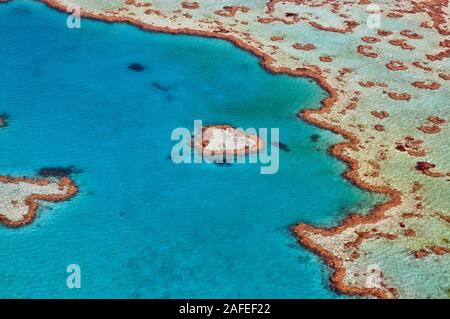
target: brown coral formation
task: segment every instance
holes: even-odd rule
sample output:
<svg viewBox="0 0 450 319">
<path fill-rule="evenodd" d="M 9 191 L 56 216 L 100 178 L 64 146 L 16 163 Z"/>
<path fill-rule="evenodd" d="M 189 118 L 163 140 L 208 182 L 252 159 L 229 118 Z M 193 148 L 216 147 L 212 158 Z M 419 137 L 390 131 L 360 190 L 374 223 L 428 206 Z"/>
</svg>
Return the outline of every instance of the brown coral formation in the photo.
<svg viewBox="0 0 450 319">
<path fill-rule="evenodd" d="M 377 58 L 378 56 L 379 55 L 375 52 L 371 50 L 373 50 L 373 47 L 369 45 L 359 45 L 357 48 L 357 52 L 367 57 L 372 58 Z"/>
<path fill-rule="evenodd" d="M 143 7 L 148 7 L 152 6 L 152 4 L 148 2 L 144 2 L 142 3 L 138 2 L 135 0 L 127 0 L 125 3 L 125 5 L 133 6 L 138 8 Z"/>
<path fill-rule="evenodd" d="M 31 222 L 35 218 L 37 210 L 39 206 L 39 201 L 52 201 L 50 202 L 64 201 L 74 196 L 78 191 L 77 187 L 69 177 L 63 177 L 58 180 L 58 189 L 65 192 L 57 194 L 33 193 L 23 199 L 23 203 L 28 207 L 28 212 L 18 220 L 11 220 L 5 212 L 0 212 L 0 222 L 9 227 L 17 227 L 25 225 Z M 38 185 L 43 186 L 48 185 L 51 181 L 47 179 L 34 179 L 22 177 L 18 178 L 14 178 L 9 176 L 0 176 L 0 184 L 15 184 L 24 183 L 32 185 Z M 15 203 L 17 206 L 19 203 Z"/>
<path fill-rule="evenodd" d="M 442 72 L 443 73 L 439 73 L 439 77 L 442 79 L 447 81 L 450 80 L 450 73 L 446 73 Z"/>
<path fill-rule="evenodd" d="M 220 16 L 227 17 L 233 17 L 235 16 L 237 12 L 241 12 L 245 13 L 249 12 L 250 9 L 248 7 L 244 6 L 225 6 L 220 10 L 215 11 L 216 14 Z"/>
<path fill-rule="evenodd" d="M 401 39 L 393 39 L 389 41 L 390 44 L 394 46 L 398 46 L 405 50 L 413 50 L 416 48 L 413 46 L 408 44 L 405 40 Z"/>
<path fill-rule="evenodd" d="M 442 125 L 448 123 L 447 120 L 441 118 L 437 116 L 432 115 L 428 117 L 427 120 L 432 123 L 438 125 Z"/>
<path fill-rule="evenodd" d="M 271 40 L 275 42 L 279 42 L 284 40 L 284 37 L 280 36 L 273 36 L 272 35 Z"/>
<path fill-rule="evenodd" d="M 421 39 L 424 37 L 413 31 L 411 30 L 404 30 L 400 32 L 400 34 L 410 39 Z"/>
<path fill-rule="evenodd" d="M 416 67 L 429 72 L 432 71 L 432 68 L 426 65 L 426 63 L 418 61 L 416 61 L 411 64 L 414 65 Z"/>
<path fill-rule="evenodd" d="M 381 112 L 376 111 L 372 111 L 371 114 L 375 117 L 379 119 L 383 119 L 389 117 L 389 113 L 385 111 L 379 111 Z"/>
<path fill-rule="evenodd" d="M 443 173 L 432 172 L 431 170 L 435 168 L 436 166 L 436 165 L 432 163 L 425 162 L 419 161 L 421 162 L 417 162 L 416 166 L 416 170 L 417 170 L 426 175 L 430 177 L 442 177 L 446 175 Z"/>
<path fill-rule="evenodd" d="M 394 60 L 395 61 L 391 61 L 385 65 L 390 70 L 394 71 L 398 71 L 407 70 L 408 68 L 402 61 Z"/>
<path fill-rule="evenodd" d="M 198 9 L 200 6 L 198 2 L 193 2 L 183 1 L 181 4 L 182 8 L 189 9 Z"/>
<path fill-rule="evenodd" d="M 386 88 L 387 86 L 387 84 L 382 82 L 376 82 L 370 81 L 362 82 L 364 81 L 359 81 L 358 84 L 363 87 L 367 88 L 376 87 L 381 87 Z"/>
<path fill-rule="evenodd" d="M 426 123 L 422 124 L 418 129 L 424 133 L 429 134 L 436 134 L 440 132 L 441 132 L 441 126 L 447 123 L 447 121 L 436 116 L 429 116 Z"/>
<path fill-rule="evenodd" d="M 307 51 L 314 50 L 316 48 L 314 44 L 305 44 L 303 45 L 299 43 L 296 43 L 292 45 L 293 47 L 294 48 L 298 50 L 302 50 Z"/>
<path fill-rule="evenodd" d="M 320 56 L 319 58 L 321 62 L 331 62 L 334 60 L 329 56 Z"/>
<path fill-rule="evenodd" d="M 393 34 L 394 33 L 390 31 L 382 30 L 381 29 L 377 31 L 377 34 L 383 37 L 385 37 L 389 36 Z"/>
<path fill-rule="evenodd" d="M 432 169 L 436 168 L 436 165 L 432 163 L 426 162 L 417 162 L 416 166 L 416 170 L 429 177 L 438 178 L 443 178 L 450 177 L 450 172 L 440 172 L 432 171 Z"/>
<path fill-rule="evenodd" d="M 427 155 L 427 153 L 425 149 L 423 149 L 423 141 L 410 136 L 406 136 L 403 141 L 399 142 L 396 142 L 396 146 L 395 147 L 398 151 L 402 152 L 406 152 L 409 155 L 413 157 L 423 157 Z"/>
<path fill-rule="evenodd" d="M 444 50 L 434 54 L 427 54 L 426 56 L 428 60 L 433 61 L 440 61 L 450 57 L 450 50 Z"/>
<path fill-rule="evenodd" d="M 440 256 L 450 253 L 450 248 L 435 245 L 428 248 L 424 248 L 414 251 L 413 253 L 416 258 L 423 258 L 433 253 L 434 254 Z"/>
<path fill-rule="evenodd" d="M 382 41 L 379 38 L 375 37 L 367 36 L 365 36 L 361 38 L 361 40 L 367 43 L 376 43 Z"/>
<path fill-rule="evenodd" d="M 412 86 L 416 87 L 416 88 L 432 90 L 436 90 L 440 88 L 440 84 L 436 82 L 432 82 L 428 83 L 423 81 L 416 81 L 412 83 Z"/>
<path fill-rule="evenodd" d="M 436 134 L 440 132 L 441 132 L 441 128 L 439 126 L 435 125 L 427 125 L 425 124 L 419 127 L 418 126 L 418 130 L 422 131 L 423 133 L 430 134 Z"/>
<path fill-rule="evenodd" d="M 405 92 L 401 93 L 393 92 L 389 92 L 388 95 L 391 99 L 401 101 L 409 101 L 411 99 L 411 95 L 409 93 Z"/>
<path fill-rule="evenodd" d="M 340 28 L 330 27 L 324 26 L 316 22 L 312 21 L 310 21 L 309 24 L 314 27 L 322 31 L 332 32 L 341 33 L 346 33 L 350 32 L 360 24 L 355 21 L 346 21 L 345 24 L 346 25 L 344 28 Z"/>
</svg>

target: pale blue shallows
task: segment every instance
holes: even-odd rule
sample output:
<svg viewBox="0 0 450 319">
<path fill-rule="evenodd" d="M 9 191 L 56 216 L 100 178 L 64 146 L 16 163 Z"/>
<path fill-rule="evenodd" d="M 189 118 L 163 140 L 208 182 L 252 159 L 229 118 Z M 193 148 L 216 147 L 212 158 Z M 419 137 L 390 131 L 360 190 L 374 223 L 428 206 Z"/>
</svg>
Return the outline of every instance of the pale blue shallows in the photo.
<svg viewBox="0 0 450 319">
<path fill-rule="evenodd" d="M 332 134 L 311 126 L 295 117 L 298 109 L 317 107 L 324 94 L 318 85 L 306 79 L 271 74 L 262 69 L 255 57 L 224 41 L 186 36 L 177 36 L 145 32 L 131 26 L 83 20 L 81 30 L 71 30 L 65 27 L 66 15 L 34 2 L 16 1 L 0 5 L 0 111 L 10 114 L 9 127 L 0 131 L 0 175 L 34 176 L 39 168 L 72 165 L 83 171 L 73 176 L 81 191 L 71 202 L 43 203 L 34 224 L 18 229 L 0 228 L 0 297 L 48 297 L 191 298 L 208 297 L 337 298 L 328 283 L 329 270 L 318 257 L 298 245 L 288 229 L 291 224 L 301 221 L 322 225 L 334 225 L 352 210 L 360 210 L 373 204 L 378 199 L 354 187 L 340 176 L 346 165 L 327 154 L 327 147 L 337 139 Z M 281 140 L 291 150 L 280 152 L 280 171 L 274 175 L 260 175 L 257 165 L 176 165 L 167 158 L 174 143 L 170 138 L 171 131 L 177 127 L 192 127 L 194 119 L 202 119 L 206 124 L 225 123 L 243 127 L 280 127 Z M 82 272 L 82 289 L 66 288 L 66 266 L 73 263 L 80 265 Z M 145 71 L 137 72 L 127 69 L 130 62 L 145 65 Z M 310 141 L 311 134 L 321 134 L 318 142 Z"/>
</svg>

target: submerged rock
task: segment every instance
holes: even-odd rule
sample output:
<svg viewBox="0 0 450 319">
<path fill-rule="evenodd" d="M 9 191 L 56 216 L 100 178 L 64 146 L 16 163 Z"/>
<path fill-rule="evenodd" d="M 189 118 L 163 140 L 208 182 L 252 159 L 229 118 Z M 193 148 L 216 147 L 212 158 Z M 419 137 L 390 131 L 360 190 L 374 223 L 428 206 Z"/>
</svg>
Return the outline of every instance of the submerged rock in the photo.
<svg viewBox="0 0 450 319">
<path fill-rule="evenodd" d="M 81 170 L 76 168 L 73 166 L 70 166 L 66 167 L 46 167 L 39 169 L 38 173 L 37 174 L 42 177 L 60 177 L 69 176 L 73 174 L 76 174 L 81 172 Z"/>
<path fill-rule="evenodd" d="M 214 164 L 220 166 L 231 166 L 232 164 L 227 162 L 215 161 Z"/>
<path fill-rule="evenodd" d="M 320 139 L 320 135 L 316 134 L 312 134 L 310 137 L 311 141 L 316 142 Z"/>
<path fill-rule="evenodd" d="M 7 125 L 7 123 L 8 115 L 7 115 L 3 113 L 1 114 L 0 115 L 0 128 L 8 126 Z"/>
<path fill-rule="evenodd" d="M 417 162 L 416 165 L 416 169 L 420 171 L 425 171 L 430 169 L 435 168 L 436 165 L 431 163 L 425 162 Z"/>
<path fill-rule="evenodd" d="M 132 63 L 128 66 L 128 70 L 129 69 L 133 71 L 140 72 L 145 70 L 145 67 L 142 65 L 138 63 Z"/>
<path fill-rule="evenodd" d="M 158 90 L 160 91 L 167 92 L 171 90 L 171 87 L 169 86 L 164 86 L 160 84 L 157 82 L 152 82 L 152 86 Z"/>
<path fill-rule="evenodd" d="M 231 166 L 234 161 L 234 156 L 231 158 L 228 159 L 232 162 L 226 161 L 228 160 L 227 156 L 223 156 L 222 158 L 218 158 L 213 161 L 214 164 L 220 166 Z"/>
<path fill-rule="evenodd" d="M 286 152 L 290 152 L 290 149 L 287 144 L 280 142 L 275 141 L 271 143 L 273 144 L 272 145 L 279 148 L 279 149 L 284 151 Z"/>
</svg>

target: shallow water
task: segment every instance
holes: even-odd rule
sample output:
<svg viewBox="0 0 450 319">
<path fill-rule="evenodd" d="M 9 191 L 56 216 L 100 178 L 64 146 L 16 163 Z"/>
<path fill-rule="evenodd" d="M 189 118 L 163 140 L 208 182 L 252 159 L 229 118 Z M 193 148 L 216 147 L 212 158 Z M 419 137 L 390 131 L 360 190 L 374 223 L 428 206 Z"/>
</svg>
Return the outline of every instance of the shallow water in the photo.
<svg viewBox="0 0 450 319">
<path fill-rule="evenodd" d="M 20 176 L 33 175 L 42 167 L 74 165 L 80 172 L 73 176 L 80 189 L 79 195 L 67 203 L 43 203 L 34 224 L 18 229 L 0 228 L 0 297 L 127 297 L 194 298 L 198 297 L 337 298 L 328 285 L 329 271 L 318 257 L 299 246 L 289 231 L 289 225 L 301 221 L 322 225 L 334 225 L 351 210 L 365 210 L 379 198 L 358 189 L 340 177 L 345 165 L 327 154 L 327 147 L 338 138 L 299 120 L 296 115 L 299 108 L 316 108 L 325 94 L 317 84 L 307 79 L 271 74 L 263 70 L 255 57 L 224 41 L 186 36 L 178 36 L 145 32 L 131 26 L 83 20 L 81 30 L 65 28 L 66 15 L 50 9 L 41 4 L 16 1 L 0 5 L 0 73 L 0 111 L 10 115 L 8 128 L 0 130 L 0 174 Z M 174 144 L 169 135 L 177 127 L 192 128 L 194 119 L 201 119 L 206 124 L 225 123 L 245 128 L 254 127 L 280 128 L 280 139 L 291 151 L 280 151 L 280 171 L 273 175 L 261 175 L 257 164 L 221 166 L 211 164 L 175 165 L 168 157 Z M 74 263 L 81 267 L 82 289 L 66 288 L 66 266 Z M 130 70 L 127 66 L 137 62 L 146 68 L 140 72 Z M 317 143 L 310 140 L 313 133 L 321 136 Z"/>
</svg>

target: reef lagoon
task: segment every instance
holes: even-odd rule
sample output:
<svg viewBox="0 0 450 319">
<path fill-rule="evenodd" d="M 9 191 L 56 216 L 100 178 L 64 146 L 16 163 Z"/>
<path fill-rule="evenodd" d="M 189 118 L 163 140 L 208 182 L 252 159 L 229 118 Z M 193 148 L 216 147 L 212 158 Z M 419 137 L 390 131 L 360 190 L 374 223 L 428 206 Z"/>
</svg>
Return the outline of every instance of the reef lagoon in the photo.
<svg viewBox="0 0 450 319">
<path fill-rule="evenodd" d="M 309 125 L 296 116 L 300 108 L 318 108 L 326 93 L 310 79 L 271 74 L 260 66 L 256 57 L 222 40 L 147 32 L 126 24 L 113 24 L 83 19 L 81 29 L 67 29 L 66 24 L 67 15 L 35 2 L 14 1 L 0 6 L 0 73 L 0 113 L 8 114 L 8 127 L 0 129 L 0 175 L 33 177 L 45 167 L 73 167 L 72 176 L 80 191 L 72 200 L 59 203 L 42 203 L 35 221 L 29 225 L 15 229 L 0 226 L 0 297 L 65 298 L 339 298 L 329 287 L 329 271 L 320 258 L 298 245 L 288 226 L 300 221 L 323 226 L 337 225 L 350 211 L 366 212 L 381 198 L 357 188 L 341 177 L 346 165 L 328 154 L 327 148 L 341 139 L 331 133 Z M 276 175 L 260 175 L 260 166 L 253 164 L 216 165 L 212 164 L 174 164 L 169 157 L 174 143 L 170 138 L 172 130 L 178 127 L 192 128 L 198 118 L 206 124 L 228 124 L 236 127 L 279 128 L 284 150 L 280 150 L 280 169 Z M 81 269 L 81 289 L 67 289 L 66 266 L 77 263 Z"/>
</svg>

